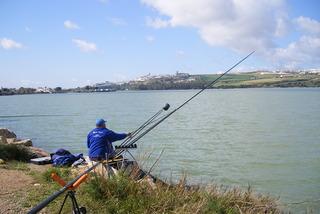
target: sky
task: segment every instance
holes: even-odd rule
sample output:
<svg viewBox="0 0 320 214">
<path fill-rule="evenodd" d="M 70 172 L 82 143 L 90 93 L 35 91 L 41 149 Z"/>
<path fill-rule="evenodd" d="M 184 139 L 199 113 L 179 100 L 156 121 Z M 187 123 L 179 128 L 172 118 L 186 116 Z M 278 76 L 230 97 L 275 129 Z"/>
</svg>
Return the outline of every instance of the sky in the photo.
<svg viewBox="0 0 320 214">
<path fill-rule="evenodd" d="M 234 71 L 249 71 L 261 69 L 305 69 L 320 68 L 320 1 L 316 0 L 195 0 L 60 0 L 51 1 L 31 0 L 22 1 L 13 0 L 0 0 L 0 87 L 70 87 L 83 86 L 106 81 L 127 81 L 149 73 L 154 74 L 173 74 L 177 71 L 193 74 L 206 74 L 220 72 L 226 70 L 251 51 L 257 52 L 238 67 Z"/>
</svg>

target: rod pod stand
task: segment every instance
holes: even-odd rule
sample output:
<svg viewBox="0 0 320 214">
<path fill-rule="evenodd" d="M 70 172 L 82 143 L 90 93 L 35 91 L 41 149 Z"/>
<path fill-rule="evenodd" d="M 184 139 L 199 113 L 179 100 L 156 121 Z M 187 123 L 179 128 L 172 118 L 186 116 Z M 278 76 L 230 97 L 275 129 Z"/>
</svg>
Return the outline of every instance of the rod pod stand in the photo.
<svg viewBox="0 0 320 214">
<path fill-rule="evenodd" d="M 71 200 L 72 204 L 72 208 L 73 214 L 86 214 L 87 212 L 85 207 L 79 207 L 77 200 L 75 196 L 75 191 L 73 190 L 68 190 L 66 195 L 64 199 L 62 204 L 61 205 L 60 209 L 58 213 L 61 214 L 62 211 L 66 201 L 68 198 L 68 196 Z"/>
<path fill-rule="evenodd" d="M 87 174 L 82 176 L 72 185 L 72 186 L 68 188 L 67 194 L 66 194 L 62 204 L 61 205 L 61 206 L 58 213 L 60 214 L 62 211 L 66 201 L 69 197 L 72 203 L 72 208 L 73 214 L 86 214 L 86 208 L 84 207 L 79 207 L 77 200 L 75 196 L 75 189 L 84 181 L 85 181 L 88 175 Z M 51 176 L 52 179 L 62 186 L 66 186 L 66 182 L 60 177 L 55 173 L 52 173 Z"/>
</svg>

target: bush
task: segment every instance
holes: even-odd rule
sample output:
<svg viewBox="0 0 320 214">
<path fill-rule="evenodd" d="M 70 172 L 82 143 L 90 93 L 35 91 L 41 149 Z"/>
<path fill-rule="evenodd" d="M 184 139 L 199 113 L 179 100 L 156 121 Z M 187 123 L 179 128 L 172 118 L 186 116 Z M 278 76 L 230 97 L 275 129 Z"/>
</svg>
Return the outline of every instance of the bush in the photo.
<svg viewBox="0 0 320 214">
<path fill-rule="evenodd" d="M 0 159 L 6 160 L 6 161 L 10 160 L 14 160 L 27 162 L 28 161 L 32 158 L 32 154 L 27 147 L 23 146 L 20 146 L 12 144 L 0 144 Z"/>
</svg>

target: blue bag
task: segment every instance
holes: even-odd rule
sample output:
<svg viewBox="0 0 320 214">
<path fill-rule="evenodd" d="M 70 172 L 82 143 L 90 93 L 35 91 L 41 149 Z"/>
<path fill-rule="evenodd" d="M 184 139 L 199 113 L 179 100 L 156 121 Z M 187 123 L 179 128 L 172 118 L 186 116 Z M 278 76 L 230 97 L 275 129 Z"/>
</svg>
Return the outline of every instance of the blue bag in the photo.
<svg viewBox="0 0 320 214">
<path fill-rule="evenodd" d="M 83 158 L 83 154 L 74 154 L 76 155 L 71 154 L 68 150 L 62 149 L 58 149 L 52 156 L 53 167 L 54 166 L 71 166 L 73 163 L 81 158 Z"/>
</svg>

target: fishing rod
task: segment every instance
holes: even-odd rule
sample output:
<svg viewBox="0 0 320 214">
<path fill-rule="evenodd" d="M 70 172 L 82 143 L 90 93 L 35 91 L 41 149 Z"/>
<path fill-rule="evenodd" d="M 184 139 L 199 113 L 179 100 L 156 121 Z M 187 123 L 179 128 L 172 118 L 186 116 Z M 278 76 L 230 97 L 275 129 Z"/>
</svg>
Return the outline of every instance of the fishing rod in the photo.
<svg viewBox="0 0 320 214">
<path fill-rule="evenodd" d="M 161 119 L 155 123 L 139 135 L 135 138 L 129 141 L 130 142 L 125 145 L 128 147 L 129 147 L 133 145 L 144 136 L 173 114 L 200 94 L 205 90 L 209 88 L 219 81 L 222 77 L 232 70 L 240 64 L 255 52 L 256 51 L 252 51 L 252 52 L 243 58 L 227 70 L 214 80 L 208 84 L 203 88 L 188 99 L 175 109 L 169 113 Z M 124 151 L 124 149 L 122 149 L 117 152 L 115 156 L 117 157 L 117 156 L 121 155 Z"/>
<path fill-rule="evenodd" d="M 132 132 L 131 131 L 131 135 L 123 141 L 120 145 L 121 146 L 126 146 L 127 142 L 128 142 L 132 139 L 146 127 L 155 121 L 155 120 L 162 112 L 167 111 L 170 107 L 170 106 L 167 102 L 166 105 L 163 107 L 156 113 L 145 122 L 142 124 L 137 129 Z"/>
</svg>

